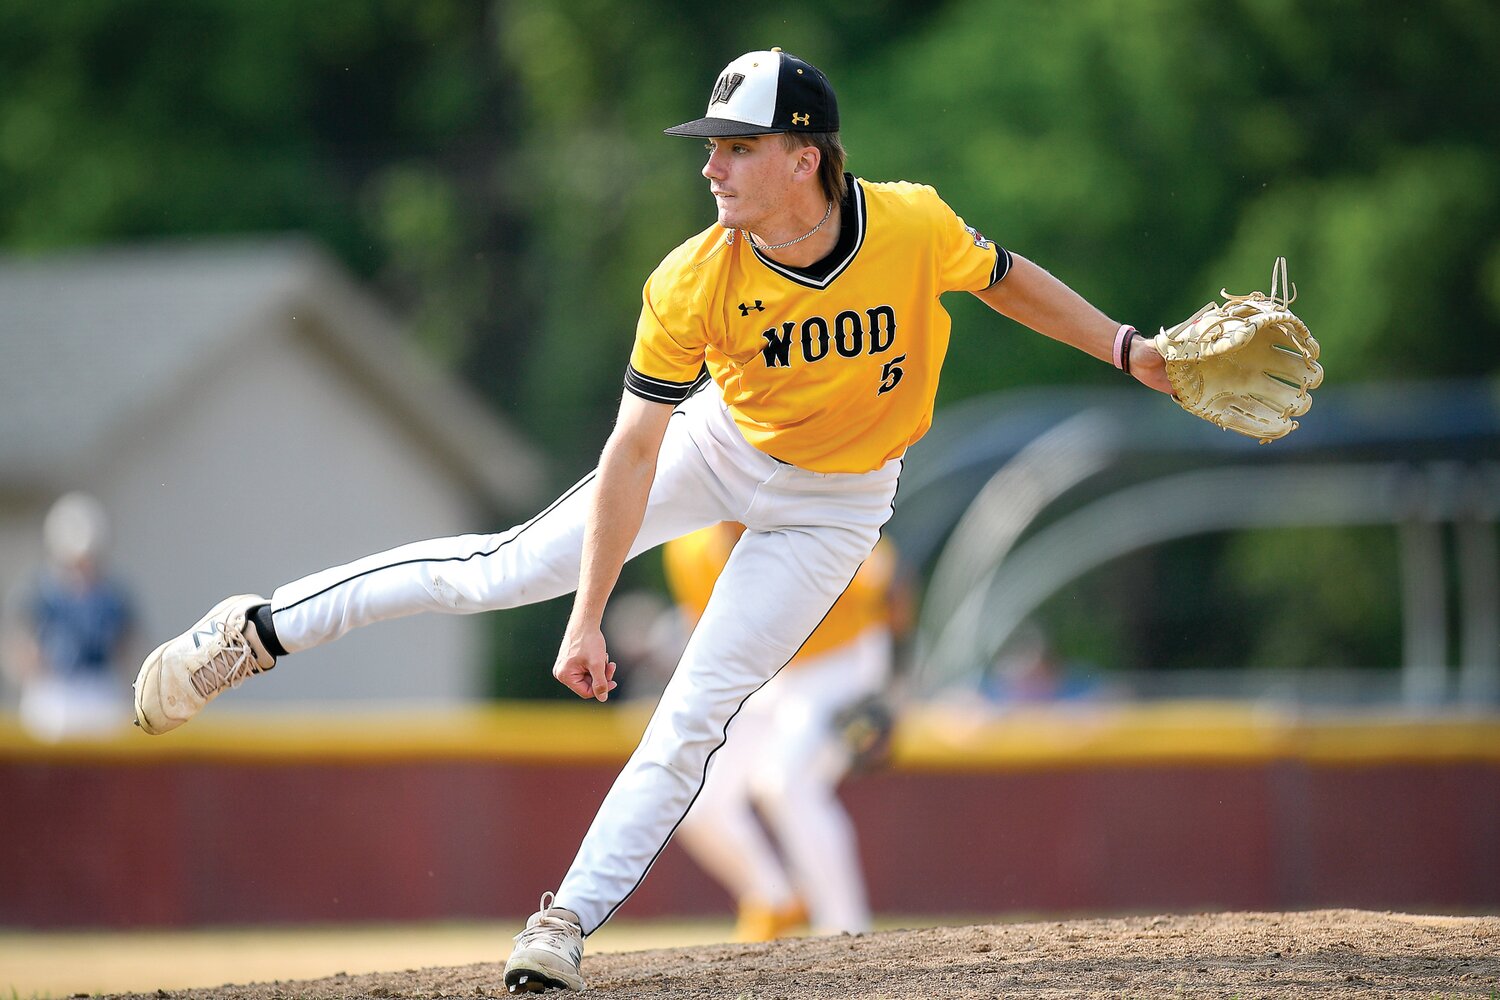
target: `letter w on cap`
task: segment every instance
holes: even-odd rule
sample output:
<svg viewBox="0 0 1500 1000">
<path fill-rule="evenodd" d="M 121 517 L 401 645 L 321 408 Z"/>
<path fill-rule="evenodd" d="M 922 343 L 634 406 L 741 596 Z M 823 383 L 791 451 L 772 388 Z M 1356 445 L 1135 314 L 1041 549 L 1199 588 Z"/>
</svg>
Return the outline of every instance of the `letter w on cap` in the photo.
<svg viewBox="0 0 1500 1000">
<path fill-rule="evenodd" d="M 710 106 L 719 103 L 728 103 L 736 89 L 744 82 L 745 76 L 740 73 L 727 73 L 719 78 L 711 95 Z"/>
</svg>

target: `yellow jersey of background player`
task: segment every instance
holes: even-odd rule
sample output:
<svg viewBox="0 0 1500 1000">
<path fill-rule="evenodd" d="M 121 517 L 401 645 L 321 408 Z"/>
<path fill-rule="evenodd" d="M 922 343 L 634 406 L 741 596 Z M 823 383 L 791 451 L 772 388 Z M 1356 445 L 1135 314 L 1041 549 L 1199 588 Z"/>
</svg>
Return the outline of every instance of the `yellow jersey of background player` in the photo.
<svg viewBox="0 0 1500 1000">
<path fill-rule="evenodd" d="M 931 187 L 906 183 L 874 183 L 850 177 L 838 242 L 833 251 L 811 267 L 797 268 L 775 262 L 740 231 L 711 226 L 670 253 L 649 277 L 626 382 L 635 393 L 666 402 L 683 399 L 699 381 L 705 364 L 746 440 L 778 460 L 820 473 L 868 472 L 902 453 L 928 429 L 951 323 L 938 298 L 946 291 L 982 291 L 1005 276 L 1011 255 L 964 223 Z"/>
<path fill-rule="evenodd" d="M 883 537 L 824 619 L 787 665 L 791 669 L 843 647 L 877 626 L 894 627 L 893 616 L 893 593 L 899 590 L 897 582 L 898 559 L 893 544 Z M 744 526 L 728 522 L 713 525 L 669 541 L 662 548 L 663 566 L 672 599 L 694 624 L 705 611 L 716 583 Z"/>
</svg>

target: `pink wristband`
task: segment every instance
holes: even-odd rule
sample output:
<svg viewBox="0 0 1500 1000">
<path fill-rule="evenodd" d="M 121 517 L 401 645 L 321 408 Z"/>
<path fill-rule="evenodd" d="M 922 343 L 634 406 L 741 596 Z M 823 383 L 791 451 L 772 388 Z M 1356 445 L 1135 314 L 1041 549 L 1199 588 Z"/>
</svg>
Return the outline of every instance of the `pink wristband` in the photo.
<svg viewBox="0 0 1500 1000">
<path fill-rule="evenodd" d="M 1131 342 L 1132 337 L 1138 332 L 1134 327 L 1127 324 L 1121 324 L 1115 336 L 1113 350 L 1113 363 L 1116 368 L 1128 373 Z"/>
</svg>

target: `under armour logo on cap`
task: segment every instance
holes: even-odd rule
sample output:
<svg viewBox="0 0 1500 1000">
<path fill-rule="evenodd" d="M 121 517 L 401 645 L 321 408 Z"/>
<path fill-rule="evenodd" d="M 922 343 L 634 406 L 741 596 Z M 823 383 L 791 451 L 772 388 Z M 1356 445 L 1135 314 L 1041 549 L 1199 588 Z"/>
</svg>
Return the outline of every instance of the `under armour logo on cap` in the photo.
<svg viewBox="0 0 1500 1000">
<path fill-rule="evenodd" d="M 747 53 L 730 63 L 715 81 L 705 117 L 664 130 L 667 134 L 706 137 L 728 137 L 761 135 L 792 131 L 834 132 L 840 128 L 835 94 L 825 75 L 810 64 L 777 48 Z"/>
</svg>

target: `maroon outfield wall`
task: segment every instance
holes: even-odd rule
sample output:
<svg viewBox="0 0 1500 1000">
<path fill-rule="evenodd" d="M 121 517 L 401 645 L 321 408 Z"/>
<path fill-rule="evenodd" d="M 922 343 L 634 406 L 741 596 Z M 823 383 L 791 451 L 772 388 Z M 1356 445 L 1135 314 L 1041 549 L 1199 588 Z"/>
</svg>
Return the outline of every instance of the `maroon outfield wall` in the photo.
<svg viewBox="0 0 1500 1000">
<path fill-rule="evenodd" d="M 1079 717 L 1034 716 L 981 724 L 930 712 L 903 725 L 893 766 L 846 782 L 876 911 L 892 915 L 1143 910 L 1265 909 L 1340 906 L 1409 910 L 1497 909 L 1500 901 L 1500 720 L 1283 723 L 1235 708 L 1192 706 Z M 420 720 L 312 719 L 271 725 L 228 716 L 155 741 L 132 733 L 98 743 L 48 748 L 29 743 L 11 727 L 0 731 L 0 923 L 11 926 L 171 926 L 273 922 L 514 917 L 534 909 L 539 892 L 556 884 L 640 727 L 638 716 L 568 708 L 505 708 Z M 728 915 L 728 899 L 671 846 L 621 916 Z M 559 733 L 572 733 L 567 759 L 543 758 L 537 747 L 556 747 Z"/>
</svg>

